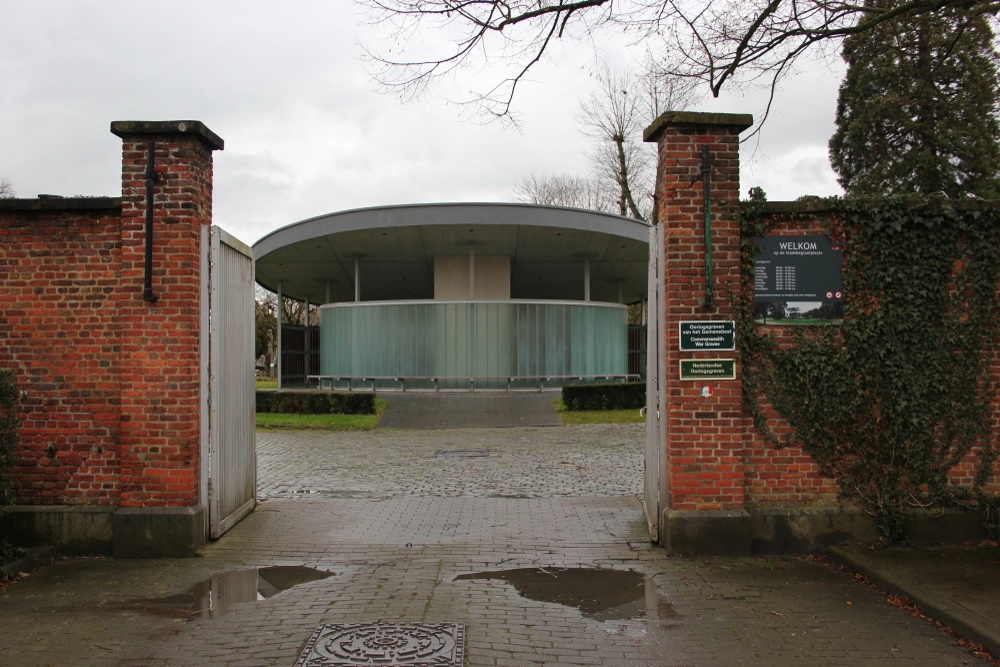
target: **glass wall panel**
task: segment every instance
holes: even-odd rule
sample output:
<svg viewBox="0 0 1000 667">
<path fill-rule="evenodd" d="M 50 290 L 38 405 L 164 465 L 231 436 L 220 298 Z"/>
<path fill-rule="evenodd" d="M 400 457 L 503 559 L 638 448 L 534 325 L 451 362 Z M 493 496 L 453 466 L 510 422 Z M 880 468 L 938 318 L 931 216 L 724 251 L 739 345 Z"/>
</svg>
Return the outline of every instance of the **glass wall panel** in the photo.
<svg viewBox="0 0 1000 667">
<path fill-rule="evenodd" d="M 412 382 L 411 386 L 431 386 L 429 378 L 438 378 L 440 388 L 506 388 L 509 382 L 516 387 L 545 377 L 545 386 L 557 386 L 580 377 L 627 374 L 627 310 L 623 305 L 598 303 L 506 301 L 420 302 L 333 303 L 321 307 L 321 375 L 343 377 L 428 378 L 422 383 Z"/>
</svg>

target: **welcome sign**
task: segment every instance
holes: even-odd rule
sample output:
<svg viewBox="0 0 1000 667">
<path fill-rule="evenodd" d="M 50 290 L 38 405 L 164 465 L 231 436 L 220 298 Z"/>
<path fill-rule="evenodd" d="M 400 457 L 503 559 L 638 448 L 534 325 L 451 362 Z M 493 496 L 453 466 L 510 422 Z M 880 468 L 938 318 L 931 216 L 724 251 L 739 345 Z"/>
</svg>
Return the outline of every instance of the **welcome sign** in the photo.
<svg viewBox="0 0 1000 667">
<path fill-rule="evenodd" d="M 835 323 L 842 320 L 844 295 L 842 276 L 843 252 L 827 235 L 790 235 L 756 237 L 755 242 L 754 267 L 754 305 L 756 322 L 766 324 L 816 324 Z"/>
</svg>

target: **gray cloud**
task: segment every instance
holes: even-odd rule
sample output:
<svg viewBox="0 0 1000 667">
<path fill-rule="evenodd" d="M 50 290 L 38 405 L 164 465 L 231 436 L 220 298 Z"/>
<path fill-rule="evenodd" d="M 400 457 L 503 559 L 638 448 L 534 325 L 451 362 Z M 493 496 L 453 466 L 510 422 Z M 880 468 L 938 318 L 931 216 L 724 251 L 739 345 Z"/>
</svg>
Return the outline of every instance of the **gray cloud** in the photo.
<svg viewBox="0 0 1000 667">
<path fill-rule="evenodd" d="M 361 62 L 358 41 L 368 40 L 374 29 L 358 23 L 355 4 L 338 1 L 182 0 L 157 5 L 131 0 L 38 0 L 7 4 L 0 30 L 0 133 L 0 175 L 12 180 L 20 197 L 42 193 L 116 195 L 119 190 L 120 143 L 107 129 L 112 120 L 200 119 L 226 140 L 226 150 L 216 156 L 215 221 L 248 242 L 299 219 L 346 208 L 421 201 L 508 201 L 515 180 L 530 173 L 587 174 L 586 141 L 574 126 L 578 100 L 587 95 L 595 46 L 566 45 L 533 74 L 517 102 L 521 131 L 462 120 L 461 109 L 445 100 L 462 97 L 478 76 L 443 82 L 436 95 L 407 104 L 377 93 Z M 754 156 L 749 150 L 744 183 L 762 185 L 774 199 L 838 191 L 825 159 L 839 72 L 803 75 L 786 84 Z M 707 104 L 705 109 L 755 113 L 764 105 L 759 96 L 731 96 Z M 625 50 L 602 43 L 601 54 L 623 63 Z"/>
</svg>

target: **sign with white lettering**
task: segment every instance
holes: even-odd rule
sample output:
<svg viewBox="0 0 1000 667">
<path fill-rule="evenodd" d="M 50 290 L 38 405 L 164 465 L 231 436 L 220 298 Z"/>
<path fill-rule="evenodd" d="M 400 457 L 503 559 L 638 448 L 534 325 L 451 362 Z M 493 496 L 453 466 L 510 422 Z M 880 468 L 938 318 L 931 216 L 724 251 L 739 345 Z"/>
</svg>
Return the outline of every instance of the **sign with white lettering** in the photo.
<svg viewBox="0 0 1000 667">
<path fill-rule="evenodd" d="M 730 351 L 735 349 L 735 324 L 733 320 L 719 321 L 697 320 L 695 321 L 679 321 L 679 343 L 681 351 L 725 350 Z"/>
<path fill-rule="evenodd" d="M 735 371 L 735 360 L 731 359 L 681 359 L 679 363 L 681 380 L 734 380 L 736 376 Z"/>
<path fill-rule="evenodd" d="M 789 236 L 761 236 L 755 239 L 754 270 L 754 306 L 756 322 L 760 324 L 820 324 L 841 323 L 843 316 L 844 293 L 842 279 L 842 249 L 828 237 L 819 235 Z"/>
</svg>

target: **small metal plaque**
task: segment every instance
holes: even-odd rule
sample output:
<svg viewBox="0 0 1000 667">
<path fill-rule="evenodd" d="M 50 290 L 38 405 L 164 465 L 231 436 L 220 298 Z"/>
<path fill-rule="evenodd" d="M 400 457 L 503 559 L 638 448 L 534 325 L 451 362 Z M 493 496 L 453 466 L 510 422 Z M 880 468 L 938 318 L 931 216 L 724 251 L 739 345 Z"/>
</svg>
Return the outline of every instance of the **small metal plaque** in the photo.
<svg viewBox="0 0 1000 667">
<path fill-rule="evenodd" d="M 685 359 L 680 361 L 680 380 L 735 380 L 735 359 Z"/>
<path fill-rule="evenodd" d="M 730 351 L 735 349 L 735 322 L 731 320 L 719 321 L 701 320 L 679 321 L 679 343 L 681 351 L 714 351 L 723 350 Z"/>
<path fill-rule="evenodd" d="M 358 623 L 321 626 L 312 634 L 294 667 L 352 667 L 374 665 L 408 667 L 463 667 L 465 625 L 452 623 L 434 624 L 425 623 L 399 624 Z"/>
</svg>

